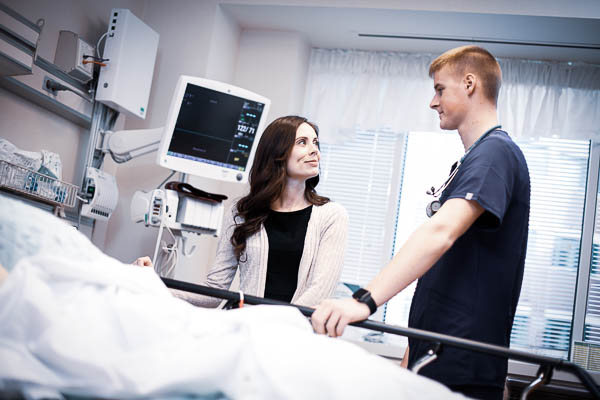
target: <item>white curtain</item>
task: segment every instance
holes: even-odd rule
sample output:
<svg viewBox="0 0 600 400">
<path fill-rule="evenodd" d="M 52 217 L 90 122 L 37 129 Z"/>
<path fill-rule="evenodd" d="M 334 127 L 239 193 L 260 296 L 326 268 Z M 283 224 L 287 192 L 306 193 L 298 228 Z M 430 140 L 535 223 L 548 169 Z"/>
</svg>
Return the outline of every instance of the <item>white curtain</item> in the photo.
<svg viewBox="0 0 600 400">
<path fill-rule="evenodd" d="M 440 131 L 437 113 L 428 107 L 434 93 L 431 79 L 428 75 L 429 64 L 437 55 L 345 50 L 312 49 L 303 114 L 319 125 L 321 141 L 328 143 L 339 143 L 353 138 L 357 130 L 390 130 L 399 132 L 418 131 Z M 498 105 L 500 123 L 514 138 L 525 137 L 554 136 L 570 139 L 600 139 L 600 66 L 590 64 L 546 62 L 506 59 L 499 59 L 503 74 L 503 82 Z"/>
</svg>

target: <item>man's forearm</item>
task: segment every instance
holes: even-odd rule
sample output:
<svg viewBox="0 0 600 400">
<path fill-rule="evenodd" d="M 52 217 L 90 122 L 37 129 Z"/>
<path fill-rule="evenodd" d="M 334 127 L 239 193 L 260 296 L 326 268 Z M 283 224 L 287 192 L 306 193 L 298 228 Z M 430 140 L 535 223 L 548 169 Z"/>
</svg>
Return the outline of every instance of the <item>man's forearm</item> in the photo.
<svg viewBox="0 0 600 400">
<path fill-rule="evenodd" d="M 379 273 L 367 287 L 378 306 L 384 303 L 405 288 L 411 283 L 425 274 L 453 244 L 475 221 L 484 211 L 482 207 L 474 201 L 469 201 L 462 199 L 449 199 L 432 218 L 425 222 L 414 232 L 388 265 Z"/>
<path fill-rule="evenodd" d="M 462 199 L 449 199 L 432 218 L 420 226 L 409 238 L 393 259 L 365 288 L 371 292 L 371 296 L 378 306 L 384 303 L 430 269 L 434 264 L 474 222 L 485 210 L 474 201 L 469 201 Z M 348 323 L 366 319 L 369 315 L 369 309 L 366 304 L 357 301 L 353 299 L 328 299 L 319 305 L 311 317 L 313 327 L 316 333 L 326 333 L 334 337 L 341 336 Z"/>
<path fill-rule="evenodd" d="M 433 265 L 453 244 L 453 240 L 442 227 L 430 220 L 419 227 L 409 238 L 405 244 L 394 257 L 367 286 L 378 306 L 387 301 L 429 270 Z"/>
</svg>

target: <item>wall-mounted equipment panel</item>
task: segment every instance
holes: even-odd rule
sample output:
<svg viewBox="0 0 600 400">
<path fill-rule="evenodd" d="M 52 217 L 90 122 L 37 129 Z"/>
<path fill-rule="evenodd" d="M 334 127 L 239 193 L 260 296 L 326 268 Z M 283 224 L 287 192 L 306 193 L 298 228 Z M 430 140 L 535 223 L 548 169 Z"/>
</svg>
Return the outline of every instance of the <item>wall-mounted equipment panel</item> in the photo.
<svg viewBox="0 0 600 400">
<path fill-rule="evenodd" d="M 37 25 L 29 21 L 19 14 L 0 3 L 0 76 L 9 76 L 31 74 L 36 55 L 38 41 L 41 30 L 42 22 Z"/>
<path fill-rule="evenodd" d="M 51 63 L 41 57 L 37 57 L 30 75 L 0 77 L 0 86 L 84 128 L 90 128 L 93 107 L 93 97 L 87 87 L 57 68 Z"/>
<path fill-rule="evenodd" d="M 37 25 L 29 21 L 13 10 L 0 3 L 0 86 L 64 118 L 85 128 L 90 128 L 93 105 L 93 95 L 87 86 L 61 70 L 52 63 L 36 55 L 37 47 L 43 24 L 41 18 Z"/>
<path fill-rule="evenodd" d="M 116 110 L 125 112 L 145 120 L 158 45 L 159 35 L 127 9 L 112 9 L 110 18 L 105 47 L 102 56 L 106 61 L 107 66 L 101 68 L 97 89 L 96 100 L 101 102 Z"/>
</svg>

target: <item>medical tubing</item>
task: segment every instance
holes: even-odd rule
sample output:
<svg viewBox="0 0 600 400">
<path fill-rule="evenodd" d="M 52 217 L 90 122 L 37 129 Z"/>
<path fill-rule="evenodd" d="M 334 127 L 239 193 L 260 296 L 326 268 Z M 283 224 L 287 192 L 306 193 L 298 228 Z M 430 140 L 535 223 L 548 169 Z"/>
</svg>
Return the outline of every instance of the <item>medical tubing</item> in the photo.
<svg viewBox="0 0 600 400">
<path fill-rule="evenodd" d="M 545 366 L 550 366 L 560 370 L 570 372 L 576 376 L 586 388 L 596 399 L 600 399 L 600 389 L 586 370 L 571 362 L 562 359 L 540 355 L 495 345 L 418 329 L 395 326 L 368 320 L 351 323 L 351 325 L 376 331 L 404 336 L 443 344 L 464 349 Z M 161 278 L 167 287 L 194 293 L 227 300 L 240 301 L 239 293 L 166 278 Z M 244 303 L 254 305 L 280 305 L 296 307 L 305 317 L 310 317 L 315 310 L 312 308 L 244 294 Z"/>
<path fill-rule="evenodd" d="M 164 227 L 164 221 L 161 219 L 156 243 L 155 248 L 153 255 L 152 262 L 154 264 L 154 268 L 156 272 L 160 274 L 160 270 L 157 261 L 158 251 L 160 243 L 160 239 L 162 238 L 162 234 Z"/>
<path fill-rule="evenodd" d="M 95 50 L 98 57 L 98 58 L 102 58 L 102 54 L 101 56 L 99 52 L 99 47 L 101 42 L 108 34 L 108 32 L 107 32 L 102 35 L 101 36 L 97 42 L 96 48 Z"/>
</svg>

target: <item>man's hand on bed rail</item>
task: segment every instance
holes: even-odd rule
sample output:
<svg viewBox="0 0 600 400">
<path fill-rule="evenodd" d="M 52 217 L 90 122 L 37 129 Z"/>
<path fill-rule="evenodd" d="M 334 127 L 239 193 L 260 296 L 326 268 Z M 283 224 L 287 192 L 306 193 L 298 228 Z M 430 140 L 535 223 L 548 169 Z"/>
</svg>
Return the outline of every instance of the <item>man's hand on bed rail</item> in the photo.
<svg viewBox="0 0 600 400">
<path fill-rule="evenodd" d="M 153 264 L 149 256 L 144 256 L 136 259 L 132 264 L 135 265 L 143 267 L 153 267 Z"/>
<path fill-rule="evenodd" d="M 331 337 L 336 337 L 341 336 L 345 328 L 349 323 L 359 321 L 366 320 L 370 314 L 369 308 L 366 304 L 360 303 L 354 299 L 327 299 L 320 304 L 312 315 L 311 318 L 313 328 L 316 333 L 325 334 Z"/>
</svg>

